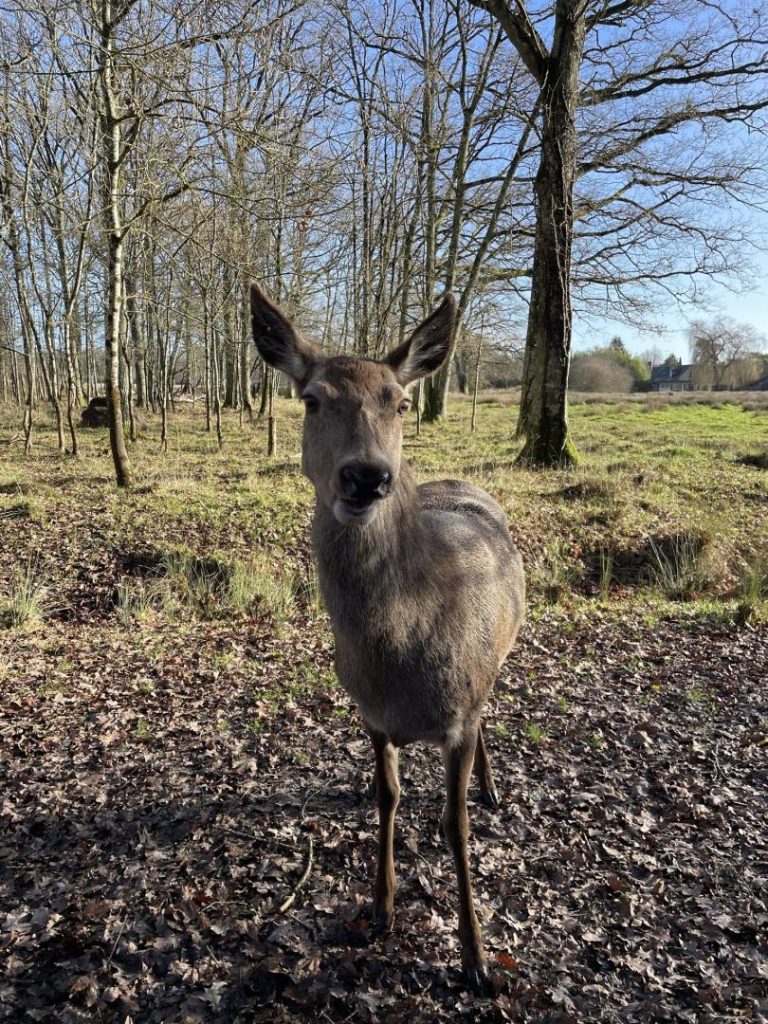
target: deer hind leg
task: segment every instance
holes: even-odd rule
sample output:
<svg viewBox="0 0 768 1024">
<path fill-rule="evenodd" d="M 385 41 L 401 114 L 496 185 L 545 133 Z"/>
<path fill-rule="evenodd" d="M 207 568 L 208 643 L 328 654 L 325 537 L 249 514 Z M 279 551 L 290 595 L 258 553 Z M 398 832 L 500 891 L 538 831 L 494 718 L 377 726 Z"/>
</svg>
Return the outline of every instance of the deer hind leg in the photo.
<svg viewBox="0 0 768 1024">
<path fill-rule="evenodd" d="M 454 859 L 457 876 L 459 905 L 458 910 L 459 932 L 464 970 L 472 988 L 479 993 L 487 993 L 489 982 L 482 942 L 482 935 L 475 911 L 471 884 L 468 849 L 469 823 L 466 798 L 469 780 L 473 765 L 478 736 L 477 727 L 469 728 L 456 745 L 444 748 L 444 755 L 447 797 L 443 820 L 443 828 Z"/>
<path fill-rule="evenodd" d="M 384 734 L 371 730 L 375 756 L 375 789 L 379 819 L 379 845 L 373 909 L 373 928 L 376 933 L 383 933 L 389 931 L 393 923 L 395 882 L 393 849 L 394 823 L 400 792 L 398 773 L 398 750 Z"/>
<path fill-rule="evenodd" d="M 488 808 L 495 809 L 500 806 L 500 800 L 494 782 L 490 762 L 484 740 L 482 724 L 478 724 L 477 742 L 474 760 L 474 771 L 479 784 L 482 803 Z"/>
</svg>

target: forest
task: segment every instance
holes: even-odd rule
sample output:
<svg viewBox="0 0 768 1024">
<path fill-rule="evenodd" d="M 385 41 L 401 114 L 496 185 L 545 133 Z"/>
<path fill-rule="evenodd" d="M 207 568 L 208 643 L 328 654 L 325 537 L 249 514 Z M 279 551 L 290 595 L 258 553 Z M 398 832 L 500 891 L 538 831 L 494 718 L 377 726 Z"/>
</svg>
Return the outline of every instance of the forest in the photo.
<svg viewBox="0 0 768 1024">
<path fill-rule="evenodd" d="M 112 419 L 111 440 L 118 484 L 131 476 L 123 429 L 134 439 L 133 409 L 160 409 L 164 444 L 168 405 L 178 396 L 204 398 L 207 430 L 215 429 L 221 406 L 268 416 L 279 381 L 262 367 L 249 338 L 244 309 L 248 282 L 255 279 L 326 349 L 376 356 L 429 312 L 441 291 L 455 291 L 459 304 L 454 360 L 425 386 L 417 404 L 427 421 L 445 416 L 451 368 L 467 386 L 479 341 L 523 355 L 523 391 L 517 434 L 526 437 L 525 460 L 545 465 L 571 462 L 565 403 L 573 315 L 616 315 L 629 324 L 653 325 L 665 303 L 699 299 L 713 279 L 743 288 L 761 238 L 753 212 L 765 194 L 765 19 L 761 10 L 714 4 L 567 2 L 532 7 L 458 0 L 336 4 L 276 0 L 247 7 L 124 1 L 116 4 L 11 5 L 2 17 L 2 234 L 0 398 L 24 405 L 24 441 L 30 447 L 35 404 L 48 401 L 56 413 L 59 448 L 76 452 L 77 410 L 84 400 L 105 391 Z"/>
<path fill-rule="evenodd" d="M 768 841 L 765 831 L 768 717 L 768 392 L 744 389 L 765 371 L 765 325 L 732 321 L 710 302 L 712 288 L 744 294 L 759 278 L 766 182 L 768 16 L 760 6 L 717 0 L 267 0 L 251 4 L 148 0 L 12 0 L 0 12 L 0 1022 L 66 1024 L 507 1021 L 537 1024 L 720 1024 L 768 1020 Z M 261 361 L 247 304 L 252 283 L 278 303 L 317 358 L 345 355 L 382 360 L 453 293 L 446 362 L 401 405 L 402 454 L 419 483 L 454 477 L 480 487 L 500 505 L 526 570 L 526 619 L 483 714 L 499 805 L 469 783 L 469 863 L 489 974 L 480 990 L 461 969 L 456 870 L 441 824 L 446 794 L 439 751 L 419 742 L 403 747 L 393 855 L 397 884 L 393 930 L 379 935 L 370 917 L 379 831 L 370 737 L 334 670 L 335 642 L 310 538 L 318 500 L 301 467 L 305 413 L 291 379 Z M 607 321 L 656 334 L 673 308 L 689 322 L 694 391 L 651 393 L 648 362 L 606 333 L 573 359 L 574 326 Z"/>
</svg>

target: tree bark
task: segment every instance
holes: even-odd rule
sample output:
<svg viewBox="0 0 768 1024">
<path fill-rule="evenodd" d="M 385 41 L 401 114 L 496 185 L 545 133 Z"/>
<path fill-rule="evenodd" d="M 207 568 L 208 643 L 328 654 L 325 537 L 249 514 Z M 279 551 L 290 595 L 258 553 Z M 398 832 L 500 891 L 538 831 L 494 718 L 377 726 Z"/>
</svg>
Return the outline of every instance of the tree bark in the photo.
<svg viewBox="0 0 768 1024">
<path fill-rule="evenodd" d="M 576 461 L 576 452 L 570 437 L 567 412 L 567 389 L 572 329 L 570 284 L 573 231 L 573 193 L 577 167 L 575 113 L 579 89 L 579 74 L 585 34 L 585 15 L 575 13 L 578 5 L 574 0 L 559 0 L 556 10 L 555 35 L 546 78 L 542 90 L 542 129 L 540 161 L 535 183 L 536 223 L 534 258 L 519 420 L 516 432 L 526 440 L 518 459 L 521 464 L 544 466 L 570 466 Z"/>
<path fill-rule="evenodd" d="M 117 484 L 121 488 L 130 485 L 131 477 L 123 421 L 120 384 L 120 334 L 123 297 L 123 271 L 125 235 L 121 214 L 121 170 L 124 159 L 118 96 L 115 80 L 115 25 L 111 0 L 102 0 L 99 27 L 102 45 L 99 54 L 99 71 L 102 105 L 101 113 L 104 145 L 103 162 L 103 187 L 106 223 L 107 247 L 107 264 L 106 269 L 108 298 L 105 321 L 105 383 L 111 448 Z"/>
</svg>

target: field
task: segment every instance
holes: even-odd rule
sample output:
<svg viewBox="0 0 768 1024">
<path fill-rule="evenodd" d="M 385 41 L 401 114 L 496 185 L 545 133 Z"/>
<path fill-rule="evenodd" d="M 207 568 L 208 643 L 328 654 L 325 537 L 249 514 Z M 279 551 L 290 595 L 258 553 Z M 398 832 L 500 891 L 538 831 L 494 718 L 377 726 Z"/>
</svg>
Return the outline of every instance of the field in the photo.
<svg viewBox="0 0 768 1024">
<path fill-rule="evenodd" d="M 137 481 L 127 493 L 113 487 L 106 432 L 84 430 L 79 461 L 57 454 L 51 421 L 42 420 L 30 458 L 20 451 L 16 410 L 0 409 L 0 1020 L 73 1022 L 344 1021 L 726 1022 L 768 1020 L 768 410 L 760 395 L 701 401 L 651 397 L 575 400 L 570 418 L 582 462 L 572 474 L 516 470 L 515 405 L 507 394 L 482 398 L 476 433 L 469 433 L 470 403 L 456 398 L 448 424 L 407 431 L 405 453 L 422 479 L 456 475 L 476 481 L 502 502 L 526 564 L 530 587 L 528 622 L 489 706 L 487 736 L 503 806 L 497 813 L 472 805 L 475 889 L 498 994 L 493 1000 L 470 997 L 458 971 L 453 864 L 437 828 L 442 804 L 442 769 L 434 749 L 406 749 L 395 848 L 398 877 L 395 930 L 384 940 L 369 937 L 366 918 L 375 853 L 376 811 L 367 791 L 372 759 L 354 708 L 333 681 L 331 633 L 319 602 L 307 541 L 313 493 L 299 471 L 300 407 L 280 400 L 277 457 L 267 460 L 265 428 L 225 415 L 223 449 L 203 430 L 201 410 L 184 407 L 171 417 L 168 451 L 160 451 L 158 421 L 146 414 L 132 456 Z"/>
</svg>

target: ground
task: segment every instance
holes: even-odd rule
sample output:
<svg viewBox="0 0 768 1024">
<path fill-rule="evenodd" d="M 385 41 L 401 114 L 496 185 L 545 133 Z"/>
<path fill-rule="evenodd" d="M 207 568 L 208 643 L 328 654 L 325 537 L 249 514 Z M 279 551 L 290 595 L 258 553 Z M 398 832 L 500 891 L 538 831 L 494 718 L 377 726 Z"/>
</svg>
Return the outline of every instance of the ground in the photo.
<svg viewBox="0 0 768 1024">
<path fill-rule="evenodd" d="M 29 458 L 13 442 L 0 453 L 0 1020 L 69 1022 L 350 1021 L 712 1022 L 768 1021 L 768 625 L 768 475 L 759 458 L 768 451 L 768 412 L 760 405 L 645 399 L 574 404 L 571 423 L 583 461 L 575 473 L 515 470 L 514 411 L 506 396 L 491 396 L 480 408 L 478 432 L 468 433 L 469 406 L 454 401 L 450 422 L 407 437 L 406 453 L 423 479 L 448 474 L 474 479 L 501 500 L 526 561 L 531 588 L 528 624 L 504 669 L 485 720 L 501 801 L 498 812 L 473 802 L 472 871 L 497 995 L 482 1000 L 468 994 L 458 970 L 454 869 L 438 826 L 443 801 L 438 752 L 418 746 L 404 750 L 395 853 L 399 885 L 393 934 L 373 939 L 367 928 L 376 828 L 369 745 L 350 700 L 333 683 L 331 632 L 319 605 L 307 542 L 312 496 L 298 469 L 300 411 L 281 403 L 279 458 L 266 459 L 264 429 L 226 418 L 224 450 L 217 452 L 198 409 L 176 412 L 167 454 L 158 448 L 156 420 L 147 415 L 132 456 L 138 481 L 127 494 L 112 487 L 105 432 L 84 432 L 82 460 L 59 456 L 47 421 Z M 0 440 L 14 438 L 17 413 L 5 409 Z"/>
</svg>

